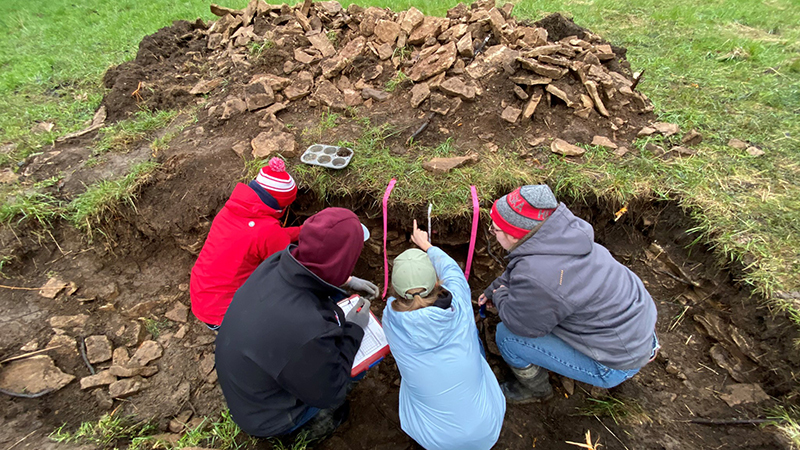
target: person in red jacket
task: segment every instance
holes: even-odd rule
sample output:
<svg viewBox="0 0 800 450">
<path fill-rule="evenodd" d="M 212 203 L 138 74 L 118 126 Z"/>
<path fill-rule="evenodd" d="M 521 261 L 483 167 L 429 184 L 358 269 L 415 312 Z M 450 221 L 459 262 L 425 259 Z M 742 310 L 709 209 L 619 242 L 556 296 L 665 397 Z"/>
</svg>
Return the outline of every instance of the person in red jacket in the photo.
<svg viewBox="0 0 800 450">
<path fill-rule="evenodd" d="M 284 211 L 296 198 L 297 188 L 294 179 L 286 172 L 284 160 L 272 157 L 267 166 L 262 167 L 256 179 L 247 184 L 239 183 L 226 203 L 214 219 L 205 243 L 191 272 L 190 295 L 193 314 L 213 330 L 218 329 L 236 291 L 247 279 L 259 264 L 275 253 L 284 249 L 292 242 L 297 242 L 301 227 L 281 227 L 279 220 Z"/>
</svg>

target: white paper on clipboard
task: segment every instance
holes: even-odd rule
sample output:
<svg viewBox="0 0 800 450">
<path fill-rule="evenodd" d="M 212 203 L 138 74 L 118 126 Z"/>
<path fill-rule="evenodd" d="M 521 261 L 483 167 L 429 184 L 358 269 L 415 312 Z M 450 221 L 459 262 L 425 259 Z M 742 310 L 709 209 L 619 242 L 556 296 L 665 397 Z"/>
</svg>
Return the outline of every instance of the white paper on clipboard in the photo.
<svg viewBox="0 0 800 450">
<path fill-rule="evenodd" d="M 354 360 L 353 366 L 354 368 L 389 345 L 382 327 L 375 316 L 370 311 L 370 321 L 365 331 L 363 340 Z M 342 310 L 345 315 L 358 303 L 360 297 L 356 296 L 339 302 L 338 305 Z"/>
</svg>

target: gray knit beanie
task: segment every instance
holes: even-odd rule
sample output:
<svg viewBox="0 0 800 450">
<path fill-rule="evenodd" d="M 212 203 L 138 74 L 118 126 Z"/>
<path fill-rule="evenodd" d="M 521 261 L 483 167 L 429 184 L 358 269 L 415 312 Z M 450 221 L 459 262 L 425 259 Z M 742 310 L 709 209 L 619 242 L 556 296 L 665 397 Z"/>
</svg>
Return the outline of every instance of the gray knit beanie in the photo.
<svg viewBox="0 0 800 450">
<path fill-rule="evenodd" d="M 498 227 L 510 235 L 519 239 L 551 215 L 558 206 L 558 201 L 548 185 L 526 185 L 517 189 L 495 201 L 491 211 L 490 215 Z"/>
</svg>

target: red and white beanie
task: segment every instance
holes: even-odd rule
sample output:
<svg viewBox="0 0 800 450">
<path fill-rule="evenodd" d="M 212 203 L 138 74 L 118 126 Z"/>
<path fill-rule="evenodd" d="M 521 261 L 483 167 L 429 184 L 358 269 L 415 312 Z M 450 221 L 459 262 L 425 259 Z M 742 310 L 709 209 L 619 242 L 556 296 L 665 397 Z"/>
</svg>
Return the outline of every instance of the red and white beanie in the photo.
<svg viewBox="0 0 800 450">
<path fill-rule="evenodd" d="M 548 185 L 527 185 L 516 189 L 508 194 L 495 201 L 490 212 L 491 219 L 501 230 L 517 239 L 521 239 L 536 226 L 552 215 L 559 205 L 558 201 Z"/>
<path fill-rule="evenodd" d="M 262 167 L 255 181 L 271 195 L 277 200 L 278 204 L 283 208 L 289 205 L 296 199 L 297 189 L 294 179 L 286 171 L 284 160 L 274 157 L 269 161 L 267 166 Z"/>
</svg>

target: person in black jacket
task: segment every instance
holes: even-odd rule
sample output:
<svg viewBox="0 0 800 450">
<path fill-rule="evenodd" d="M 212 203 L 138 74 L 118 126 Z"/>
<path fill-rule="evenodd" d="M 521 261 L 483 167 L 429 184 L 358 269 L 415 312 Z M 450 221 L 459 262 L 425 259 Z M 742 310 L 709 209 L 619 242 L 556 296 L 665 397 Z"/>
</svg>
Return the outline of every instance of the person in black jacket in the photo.
<svg viewBox="0 0 800 450">
<path fill-rule="evenodd" d="M 298 244 L 274 254 L 259 266 L 236 293 L 226 313 L 216 341 L 216 364 L 219 381 L 233 419 L 244 432 L 257 437 L 279 436 L 310 427 L 318 434 L 311 438 L 322 438 L 347 418 L 345 398 L 351 383 L 350 373 L 354 358 L 362 340 L 369 307 L 363 308 L 358 317 L 346 317 L 336 303 L 348 294 L 338 286 L 367 291 L 373 297 L 379 292 L 374 284 L 350 275 L 359 257 L 368 233 L 353 212 L 340 208 L 327 208 L 306 220 L 299 236 Z M 321 428 L 318 422 L 326 422 Z"/>
</svg>

